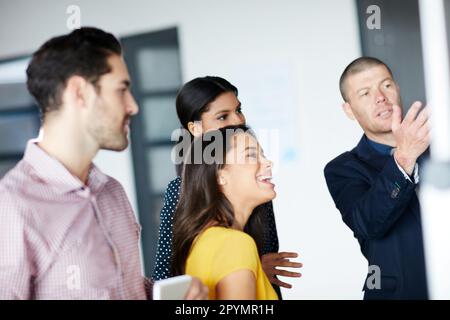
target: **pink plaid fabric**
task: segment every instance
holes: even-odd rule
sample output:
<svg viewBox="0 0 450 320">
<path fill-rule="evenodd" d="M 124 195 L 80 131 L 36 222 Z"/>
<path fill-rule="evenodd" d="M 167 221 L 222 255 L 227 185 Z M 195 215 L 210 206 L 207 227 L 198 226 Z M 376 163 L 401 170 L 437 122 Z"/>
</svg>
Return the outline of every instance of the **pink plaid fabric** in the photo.
<svg viewBox="0 0 450 320">
<path fill-rule="evenodd" d="M 90 172 L 87 186 L 68 172 L 64 166 L 45 152 L 31 140 L 27 146 L 24 157 L 0 182 L 0 299 L 146 299 L 151 283 L 142 276 L 139 245 L 140 229 L 122 186 L 114 179 L 105 175 L 93 164 Z"/>
</svg>

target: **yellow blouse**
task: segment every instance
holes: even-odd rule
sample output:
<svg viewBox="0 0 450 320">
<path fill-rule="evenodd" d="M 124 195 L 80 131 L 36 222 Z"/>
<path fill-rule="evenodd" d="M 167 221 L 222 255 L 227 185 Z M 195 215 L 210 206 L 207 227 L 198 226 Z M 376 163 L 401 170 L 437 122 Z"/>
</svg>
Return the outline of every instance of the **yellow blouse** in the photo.
<svg viewBox="0 0 450 320">
<path fill-rule="evenodd" d="M 255 241 L 252 237 L 241 231 L 229 228 L 215 226 L 208 228 L 197 237 L 192 246 L 186 264 L 186 274 L 197 277 L 209 288 L 209 299 L 213 300 L 216 299 L 216 292 L 215 287 L 224 277 L 236 271 L 246 269 L 254 273 L 256 280 L 256 299 L 261 300 L 277 300 L 278 297 L 262 268 Z"/>
</svg>

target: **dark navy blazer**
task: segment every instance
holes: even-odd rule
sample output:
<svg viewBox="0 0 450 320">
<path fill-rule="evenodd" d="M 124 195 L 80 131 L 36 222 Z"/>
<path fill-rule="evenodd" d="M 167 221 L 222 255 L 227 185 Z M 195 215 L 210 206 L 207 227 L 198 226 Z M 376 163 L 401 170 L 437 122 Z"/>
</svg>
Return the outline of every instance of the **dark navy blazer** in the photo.
<svg viewBox="0 0 450 320">
<path fill-rule="evenodd" d="M 370 266 L 374 265 L 379 267 L 381 276 L 380 280 L 381 288 L 374 288 L 373 284 L 368 286 L 366 280 L 364 284 L 364 299 L 428 299 L 419 201 L 415 191 L 417 185 L 407 179 L 399 169 L 393 157 L 388 154 L 382 154 L 370 145 L 370 141 L 364 135 L 357 146 L 349 152 L 345 152 L 327 164 L 324 171 L 328 188 L 337 208 L 340 212 L 343 220 L 352 231 L 359 242 L 362 252 Z M 375 273 L 368 273 L 371 281 Z M 420 172 L 422 158 L 418 160 Z"/>
</svg>

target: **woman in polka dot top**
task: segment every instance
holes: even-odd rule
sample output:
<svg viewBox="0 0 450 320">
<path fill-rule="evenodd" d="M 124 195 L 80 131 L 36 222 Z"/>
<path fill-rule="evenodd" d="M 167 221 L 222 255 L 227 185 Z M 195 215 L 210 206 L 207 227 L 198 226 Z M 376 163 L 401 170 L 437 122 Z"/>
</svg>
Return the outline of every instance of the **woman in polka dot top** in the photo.
<svg viewBox="0 0 450 320">
<path fill-rule="evenodd" d="M 242 112 L 237 88 L 223 78 L 206 76 L 206 77 L 196 78 L 185 84 L 177 95 L 176 103 L 177 115 L 184 129 L 189 130 L 191 135 L 198 136 L 207 131 L 231 125 L 238 125 L 245 124 L 245 118 Z M 265 212 L 264 231 L 264 239 L 255 239 L 261 256 L 262 266 L 270 281 L 281 299 L 279 285 L 288 289 L 292 286 L 279 280 L 276 276 L 299 277 L 300 273 L 277 269 L 281 267 L 299 268 L 302 264 L 295 262 L 291 262 L 288 258 L 295 258 L 298 254 L 291 252 L 284 252 L 278 253 L 279 246 L 272 201 L 262 205 Z M 178 177 L 169 183 L 164 195 L 164 205 L 160 215 L 160 225 L 155 267 L 152 277 L 155 280 L 165 279 L 172 276 L 170 268 L 171 260 L 173 232 L 173 217 L 179 198 L 181 184 L 180 167 L 177 167 Z M 252 235 L 250 220 L 245 231 Z"/>
</svg>

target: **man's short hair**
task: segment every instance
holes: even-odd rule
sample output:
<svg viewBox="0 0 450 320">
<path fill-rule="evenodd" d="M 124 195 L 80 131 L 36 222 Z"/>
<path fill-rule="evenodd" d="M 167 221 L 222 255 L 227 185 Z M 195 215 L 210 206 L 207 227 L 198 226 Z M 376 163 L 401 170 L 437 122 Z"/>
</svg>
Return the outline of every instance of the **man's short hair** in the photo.
<svg viewBox="0 0 450 320">
<path fill-rule="evenodd" d="M 361 57 L 352 61 L 345 69 L 342 74 L 340 78 L 339 85 L 341 94 L 345 102 L 349 101 L 345 90 L 345 82 L 350 75 L 353 75 L 361 72 L 373 67 L 381 65 L 386 67 L 392 78 L 393 76 L 392 72 L 390 69 L 385 63 L 378 59 L 373 57 Z"/>
<path fill-rule="evenodd" d="M 27 75 L 27 86 L 29 91 L 34 97 L 40 108 L 42 119 L 48 112 L 58 110 L 62 102 L 62 93 L 70 77 L 76 75 L 80 76 L 95 85 L 101 76 L 111 71 L 111 68 L 107 60 L 113 54 L 122 55 L 122 49 L 118 40 L 111 34 L 96 28 L 90 27 L 84 27 L 75 30 L 68 34 L 55 37 L 46 42 L 34 53 L 26 71 Z"/>
</svg>

